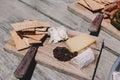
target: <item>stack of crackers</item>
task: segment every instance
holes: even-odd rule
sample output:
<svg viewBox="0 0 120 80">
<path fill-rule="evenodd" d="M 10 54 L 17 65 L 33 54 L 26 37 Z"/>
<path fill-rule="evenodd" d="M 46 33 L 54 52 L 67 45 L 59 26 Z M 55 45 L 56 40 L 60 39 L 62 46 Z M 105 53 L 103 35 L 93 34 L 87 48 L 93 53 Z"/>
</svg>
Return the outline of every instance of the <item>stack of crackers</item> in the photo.
<svg viewBox="0 0 120 80">
<path fill-rule="evenodd" d="M 106 6 L 105 5 L 115 2 L 115 0 L 78 0 L 78 3 L 83 6 L 94 12 L 102 9 Z"/>
<path fill-rule="evenodd" d="M 47 30 L 50 26 L 50 24 L 46 22 L 36 21 L 26 20 L 23 22 L 15 23 L 11 24 L 14 29 L 15 30 L 13 30 L 10 32 L 15 44 L 17 50 L 22 50 L 27 48 L 31 46 L 32 44 L 37 43 L 41 43 L 41 39 L 48 33 Z"/>
</svg>

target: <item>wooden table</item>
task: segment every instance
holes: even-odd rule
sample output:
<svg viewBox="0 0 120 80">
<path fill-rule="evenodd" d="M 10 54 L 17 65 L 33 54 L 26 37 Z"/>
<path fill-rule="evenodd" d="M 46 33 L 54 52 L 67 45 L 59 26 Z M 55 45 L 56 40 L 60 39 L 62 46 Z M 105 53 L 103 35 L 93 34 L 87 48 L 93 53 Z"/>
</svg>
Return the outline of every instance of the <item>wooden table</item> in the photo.
<svg viewBox="0 0 120 80">
<path fill-rule="evenodd" d="M 5 51 L 4 50 L 3 48 L 5 44 L 11 37 L 9 33 L 13 28 L 10 25 L 11 23 L 18 22 L 22 21 L 26 19 L 30 19 L 44 21 L 49 21 L 52 25 L 53 26 L 58 26 L 62 25 L 74 30 L 78 30 L 79 31 L 88 33 L 88 31 L 89 23 L 83 19 L 73 14 L 67 10 L 67 5 L 75 1 L 76 0 L 0 0 L 0 80 L 18 80 L 14 77 L 13 73 L 17 67 L 23 57 L 24 56 L 19 56 L 15 55 L 10 52 L 9 53 Z M 109 72 L 115 60 L 117 59 L 120 52 L 120 48 L 119 50 L 120 45 L 120 41 L 101 30 L 101 31 L 99 36 L 105 39 L 105 46 L 102 53 L 100 60 L 95 77 L 95 80 L 107 80 L 109 75 Z M 79 80 L 78 78 L 68 75 L 59 71 L 57 71 L 54 69 L 52 69 L 41 64 L 37 64 L 31 80 Z"/>
</svg>

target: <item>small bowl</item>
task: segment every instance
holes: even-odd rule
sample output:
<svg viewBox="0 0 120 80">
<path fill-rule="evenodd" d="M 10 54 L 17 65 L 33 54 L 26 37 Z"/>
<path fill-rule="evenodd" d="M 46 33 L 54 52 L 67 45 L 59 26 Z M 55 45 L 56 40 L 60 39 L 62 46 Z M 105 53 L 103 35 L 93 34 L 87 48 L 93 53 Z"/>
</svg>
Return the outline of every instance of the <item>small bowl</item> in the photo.
<svg viewBox="0 0 120 80">
<path fill-rule="evenodd" d="M 114 74 L 112 73 L 116 71 L 119 72 L 120 70 L 120 56 L 119 56 L 114 63 L 110 71 L 109 78 L 109 80 L 113 80 L 112 74 Z"/>
</svg>

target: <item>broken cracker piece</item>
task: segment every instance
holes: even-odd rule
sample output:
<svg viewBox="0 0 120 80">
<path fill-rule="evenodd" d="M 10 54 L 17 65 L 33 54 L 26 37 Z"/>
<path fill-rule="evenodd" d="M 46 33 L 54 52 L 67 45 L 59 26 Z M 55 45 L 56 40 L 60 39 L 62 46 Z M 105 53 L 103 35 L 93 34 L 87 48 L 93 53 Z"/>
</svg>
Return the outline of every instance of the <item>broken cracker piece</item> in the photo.
<svg viewBox="0 0 120 80">
<path fill-rule="evenodd" d="M 44 28 L 35 28 L 35 31 L 39 31 L 44 32 L 48 29 L 46 28 L 42 27 Z"/>
<path fill-rule="evenodd" d="M 24 37 L 23 40 L 26 44 L 31 45 L 32 44 L 41 43 L 41 41 L 39 41 L 29 38 Z"/>
<path fill-rule="evenodd" d="M 13 39 L 15 43 L 16 47 L 17 50 L 21 50 L 29 47 L 30 46 L 26 44 L 14 30 L 10 32 Z"/>
<path fill-rule="evenodd" d="M 33 28 L 40 27 L 50 27 L 50 24 L 46 22 L 34 21 L 26 21 L 22 22 L 11 24 L 12 26 L 15 30 L 15 31 L 19 31 L 25 29 Z"/>
<path fill-rule="evenodd" d="M 92 0 L 78 0 L 78 3 L 93 11 L 96 11 L 104 8 L 104 5 L 98 3 Z"/>
<path fill-rule="evenodd" d="M 31 38 L 31 39 L 40 41 L 45 35 L 44 34 L 42 35 L 23 35 L 24 37 Z"/>
<path fill-rule="evenodd" d="M 44 35 L 49 33 L 47 32 L 45 32 L 35 31 L 36 36 L 37 35 L 41 35 L 39 34 L 43 35 L 44 33 Z"/>
<path fill-rule="evenodd" d="M 35 31 L 35 28 L 31 28 L 27 29 L 20 30 L 24 32 L 25 31 Z"/>
</svg>

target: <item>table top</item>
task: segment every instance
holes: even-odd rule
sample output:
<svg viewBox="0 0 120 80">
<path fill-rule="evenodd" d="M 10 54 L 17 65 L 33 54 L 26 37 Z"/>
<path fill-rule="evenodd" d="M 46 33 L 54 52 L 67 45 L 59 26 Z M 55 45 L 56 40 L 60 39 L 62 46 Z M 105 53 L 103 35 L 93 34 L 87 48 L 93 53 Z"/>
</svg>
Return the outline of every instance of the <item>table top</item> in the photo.
<svg viewBox="0 0 120 80">
<path fill-rule="evenodd" d="M 10 24 L 13 23 L 22 21 L 26 19 L 31 19 L 35 20 L 46 21 L 50 22 L 52 26 L 60 26 L 62 25 L 67 27 L 68 28 L 82 32 L 90 33 L 88 32 L 88 28 L 90 23 L 72 13 L 67 10 L 67 6 L 76 0 L 0 0 L 0 80 L 17 80 L 13 74 L 15 70 L 20 62 L 22 60 L 23 56 L 18 56 L 11 53 L 13 52 L 5 52 L 3 48 L 6 43 L 11 37 L 10 33 L 9 32 L 13 29 Z M 120 52 L 120 48 L 119 50 L 120 45 L 120 41 L 102 30 L 101 31 L 99 36 L 105 39 L 105 46 L 103 50 L 102 54 L 100 58 L 100 62 L 99 62 L 95 77 L 95 80 L 107 80 L 109 75 L 109 72 L 115 60 L 117 59 Z M 79 80 L 77 77 L 71 76 L 67 74 L 55 70 L 41 64 L 37 64 L 33 73 L 31 80 Z"/>
</svg>

